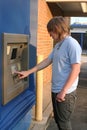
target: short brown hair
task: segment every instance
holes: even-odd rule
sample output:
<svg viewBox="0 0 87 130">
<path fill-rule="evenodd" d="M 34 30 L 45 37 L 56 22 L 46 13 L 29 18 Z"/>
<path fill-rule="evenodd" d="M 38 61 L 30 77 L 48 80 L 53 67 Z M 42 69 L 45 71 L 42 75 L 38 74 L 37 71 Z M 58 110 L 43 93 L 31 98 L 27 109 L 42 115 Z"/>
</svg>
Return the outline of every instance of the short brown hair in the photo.
<svg viewBox="0 0 87 130">
<path fill-rule="evenodd" d="M 62 37 L 64 33 L 65 33 L 69 34 L 70 32 L 70 30 L 65 18 L 61 16 L 57 16 L 53 18 L 48 22 L 47 27 L 48 32 L 53 32 L 58 34 L 59 36 L 59 40 L 62 40 Z"/>
</svg>

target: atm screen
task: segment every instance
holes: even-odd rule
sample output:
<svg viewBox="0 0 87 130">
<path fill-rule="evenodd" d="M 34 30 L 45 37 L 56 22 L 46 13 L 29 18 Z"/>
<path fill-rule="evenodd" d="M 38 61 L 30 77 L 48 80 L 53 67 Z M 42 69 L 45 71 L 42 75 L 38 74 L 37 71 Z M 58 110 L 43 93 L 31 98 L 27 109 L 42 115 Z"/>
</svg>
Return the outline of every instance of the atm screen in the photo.
<svg viewBox="0 0 87 130">
<path fill-rule="evenodd" d="M 13 48 L 11 56 L 11 59 L 15 59 L 17 55 L 17 48 Z"/>
</svg>

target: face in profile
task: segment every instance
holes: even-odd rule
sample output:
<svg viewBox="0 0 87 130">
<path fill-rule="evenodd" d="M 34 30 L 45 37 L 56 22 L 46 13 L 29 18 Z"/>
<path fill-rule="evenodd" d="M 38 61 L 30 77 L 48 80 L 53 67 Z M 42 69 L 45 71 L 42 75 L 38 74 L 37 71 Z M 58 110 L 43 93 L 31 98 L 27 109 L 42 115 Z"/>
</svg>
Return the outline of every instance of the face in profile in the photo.
<svg viewBox="0 0 87 130">
<path fill-rule="evenodd" d="M 52 38 L 56 43 L 59 39 L 58 34 L 53 32 L 49 32 L 50 37 L 52 37 Z"/>
</svg>

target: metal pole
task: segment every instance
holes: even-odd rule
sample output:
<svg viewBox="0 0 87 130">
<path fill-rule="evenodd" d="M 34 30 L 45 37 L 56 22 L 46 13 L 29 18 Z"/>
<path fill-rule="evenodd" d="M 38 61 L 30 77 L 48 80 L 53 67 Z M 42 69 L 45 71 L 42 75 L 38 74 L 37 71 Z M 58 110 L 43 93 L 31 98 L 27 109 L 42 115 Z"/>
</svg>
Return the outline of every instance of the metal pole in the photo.
<svg viewBox="0 0 87 130">
<path fill-rule="evenodd" d="M 36 100 L 35 113 L 35 120 L 40 121 L 41 121 L 43 117 L 42 118 L 43 106 L 43 71 L 41 70 L 37 72 L 36 85 Z M 40 54 L 37 58 L 37 63 L 41 62 L 43 60 L 43 56 L 41 55 Z"/>
</svg>

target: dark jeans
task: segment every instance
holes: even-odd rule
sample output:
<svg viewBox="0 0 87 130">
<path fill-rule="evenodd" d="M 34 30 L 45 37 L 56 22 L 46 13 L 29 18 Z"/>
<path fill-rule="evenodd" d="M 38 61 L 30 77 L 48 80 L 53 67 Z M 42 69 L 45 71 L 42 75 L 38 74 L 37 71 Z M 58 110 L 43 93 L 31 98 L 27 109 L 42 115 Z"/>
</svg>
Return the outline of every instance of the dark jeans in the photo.
<svg viewBox="0 0 87 130">
<path fill-rule="evenodd" d="M 52 97 L 53 109 L 55 122 L 57 123 L 59 130 L 72 130 L 71 123 L 70 118 L 71 120 L 71 116 L 75 106 L 76 96 L 76 91 L 73 92 L 69 94 L 66 94 L 65 99 L 66 100 L 62 102 L 58 102 L 56 99 L 56 97 L 57 93 L 52 93 Z"/>
</svg>

